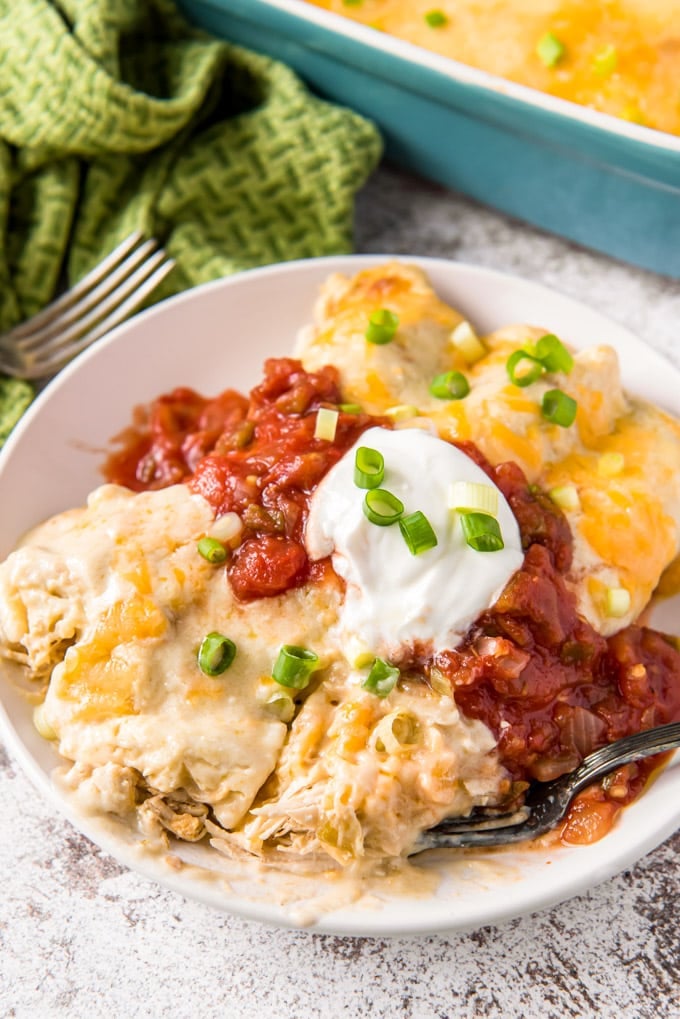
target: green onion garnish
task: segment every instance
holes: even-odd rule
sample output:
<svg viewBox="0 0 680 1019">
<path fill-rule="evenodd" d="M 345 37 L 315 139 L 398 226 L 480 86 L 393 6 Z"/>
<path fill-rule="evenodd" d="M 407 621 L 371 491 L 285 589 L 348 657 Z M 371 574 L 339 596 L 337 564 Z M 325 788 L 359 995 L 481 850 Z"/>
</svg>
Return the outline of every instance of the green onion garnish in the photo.
<svg viewBox="0 0 680 1019">
<path fill-rule="evenodd" d="M 520 349 L 513 352 L 509 357 L 506 363 L 506 370 L 512 384 L 521 387 L 525 387 L 533 383 L 543 374 L 544 368 L 543 364 L 530 354 L 525 351 Z"/>
<path fill-rule="evenodd" d="M 332 442 L 335 439 L 339 414 L 338 410 L 321 407 L 317 412 L 314 434 L 314 439 L 320 439 Z"/>
<path fill-rule="evenodd" d="M 379 488 L 384 478 L 384 459 L 382 454 L 374 448 L 362 446 L 358 448 L 355 455 L 354 482 L 357 487 L 364 489 L 372 489 Z"/>
<path fill-rule="evenodd" d="M 487 352 L 486 348 L 468 321 L 463 320 L 454 328 L 450 336 L 450 341 L 456 350 L 465 360 L 468 365 L 472 365 L 485 356 Z"/>
<path fill-rule="evenodd" d="M 580 509 L 580 500 L 578 490 L 574 484 L 565 484 L 551 489 L 549 492 L 550 499 L 563 510 L 567 510 L 574 511 Z"/>
<path fill-rule="evenodd" d="M 211 632 L 203 638 L 198 653 L 198 663 L 202 672 L 210 676 L 217 676 L 224 672 L 231 666 L 236 654 L 236 646 L 232 640 L 217 632 Z"/>
<path fill-rule="evenodd" d="M 198 541 L 197 548 L 200 555 L 209 562 L 213 564 L 224 562 L 227 557 L 227 551 L 222 542 L 213 537 L 205 536 Z"/>
<path fill-rule="evenodd" d="M 351 414 L 358 414 L 362 413 L 363 409 L 359 404 L 353 403 L 344 403 L 339 405 L 339 410 L 344 413 Z"/>
<path fill-rule="evenodd" d="M 315 652 L 301 646 L 289 645 L 282 645 L 272 671 L 272 677 L 276 682 L 285 687 L 299 689 L 303 689 L 309 684 L 311 675 L 318 667 L 319 658 Z"/>
<path fill-rule="evenodd" d="M 544 418 L 554 424 L 564 427 L 572 425 L 576 417 L 578 402 L 558 388 L 545 392 L 542 399 L 541 410 Z"/>
<path fill-rule="evenodd" d="M 617 588 L 609 587 L 606 592 L 606 604 L 607 616 L 615 618 L 620 618 L 626 615 L 630 611 L 631 603 L 631 596 L 629 591 L 624 588 Z"/>
<path fill-rule="evenodd" d="M 536 48 L 536 52 L 539 58 L 544 65 L 549 68 L 555 67 L 564 57 L 566 50 L 564 45 L 558 37 L 553 32 L 547 32 L 539 41 Z"/>
<path fill-rule="evenodd" d="M 499 524 L 495 517 L 483 513 L 475 512 L 460 515 L 461 524 L 466 543 L 475 550 L 481 552 L 492 552 L 502 550 L 504 545 Z"/>
<path fill-rule="evenodd" d="M 450 371 L 438 375 L 433 379 L 429 387 L 429 392 L 434 396 L 440 399 L 453 400 L 461 399 L 468 395 L 470 391 L 470 387 L 467 379 L 460 371 Z"/>
<path fill-rule="evenodd" d="M 466 513 L 475 512 L 481 512 L 497 517 L 498 507 L 498 489 L 493 485 L 477 482 L 457 481 L 450 483 L 448 491 L 448 507 L 457 511 Z"/>
<path fill-rule="evenodd" d="M 400 530 L 412 555 L 418 555 L 438 545 L 437 536 L 429 521 L 422 511 L 418 510 L 406 516 L 401 517 L 398 522 Z"/>
<path fill-rule="evenodd" d="M 594 71 L 598 74 L 604 76 L 610 75 L 616 70 L 618 62 L 618 56 L 616 48 L 612 45 L 608 44 L 596 53 L 593 59 L 592 66 Z"/>
<path fill-rule="evenodd" d="M 369 490 L 366 494 L 363 505 L 363 510 L 365 515 L 371 523 L 381 526 L 387 526 L 396 522 L 401 516 L 404 510 L 404 505 L 399 499 L 387 490 L 377 488 Z"/>
<path fill-rule="evenodd" d="M 386 697 L 394 688 L 399 678 L 400 670 L 383 659 L 377 657 L 374 661 L 369 673 L 367 677 L 362 684 L 363 688 L 375 694 L 380 697 Z"/>
<path fill-rule="evenodd" d="M 427 12 L 424 16 L 425 20 L 428 25 L 433 28 L 437 28 L 445 26 L 448 22 L 448 16 L 442 11 L 437 9 Z"/>
<path fill-rule="evenodd" d="M 573 367 L 573 357 L 558 337 L 552 334 L 546 334 L 537 341 L 534 353 L 535 358 L 542 363 L 547 372 L 556 372 L 560 371 L 569 374 Z"/>
<path fill-rule="evenodd" d="M 399 316 L 387 309 L 383 308 L 375 311 L 369 316 L 369 324 L 365 332 L 365 337 L 367 341 L 376 345 L 383 345 L 389 343 L 395 336 L 399 323 Z"/>
</svg>

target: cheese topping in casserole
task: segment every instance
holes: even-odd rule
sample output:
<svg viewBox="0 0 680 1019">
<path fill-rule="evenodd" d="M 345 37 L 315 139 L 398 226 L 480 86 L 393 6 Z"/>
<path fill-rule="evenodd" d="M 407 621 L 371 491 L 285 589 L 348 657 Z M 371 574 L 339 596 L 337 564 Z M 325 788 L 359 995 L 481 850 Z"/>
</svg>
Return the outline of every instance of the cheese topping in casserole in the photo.
<svg viewBox="0 0 680 1019">
<path fill-rule="evenodd" d="M 587 0 L 509 0 L 503 3 L 491 3 L 486 0 L 459 0 L 433 5 L 432 0 L 362 0 L 350 4 L 344 0 L 307 0 L 312 3 L 455 60 L 527 86 L 621 118 L 680 135 L 680 106 L 677 95 L 677 63 L 680 50 L 680 16 L 677 0 L 608 0 L 604 3 Z"/>
</svg>

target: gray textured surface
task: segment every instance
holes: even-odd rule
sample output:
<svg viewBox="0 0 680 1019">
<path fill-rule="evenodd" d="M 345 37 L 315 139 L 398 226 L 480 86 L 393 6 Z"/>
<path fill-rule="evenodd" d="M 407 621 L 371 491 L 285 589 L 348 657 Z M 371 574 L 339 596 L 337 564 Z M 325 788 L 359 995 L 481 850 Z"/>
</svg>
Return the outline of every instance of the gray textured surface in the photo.
<svg viewBox="0 0 680 1019">
<path fill-rule="evenodd" d="M 159 888 L 123 869 L 78 834 L 42 801 L 0 746 L 0 875 L 0 1017 L 132 1018 L 146 1016 L 309 1019 L 370 1016 L 374 1019 L 485 1017 L 490 1019 L 598 1016 L 643 1019 L 680 1016 L 679 834 L 624 874 L 555 909 L 469 934 L 413 940 L 350 939 L 276 931 L 224 917 Z M 680 365 L 680 285 L 583 251 L 508 220 L 415 179 L 384 168 L 361 196 L 357 219 L 357 245 L 360 251 L 427 254 L 482 264 L 541 281 L 611 314 Z"/>
</svg>

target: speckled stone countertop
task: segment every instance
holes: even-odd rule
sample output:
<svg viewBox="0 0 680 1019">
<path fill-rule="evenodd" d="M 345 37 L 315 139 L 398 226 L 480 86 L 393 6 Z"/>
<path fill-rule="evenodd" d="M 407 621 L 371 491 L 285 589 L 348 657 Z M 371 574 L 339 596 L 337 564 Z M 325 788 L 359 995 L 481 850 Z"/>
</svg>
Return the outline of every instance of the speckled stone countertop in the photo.
<svg viewBox="0 0 680 1019">
<path fill-rule="evenodd" d="M 301 1019 L 369 1016 L 373 1019 L 420 1019 L 602 1016 L 637 1019 L 680 1016 L 680 864 L 679 833 L 629 871 L 556 908 L 472 933 L 407 940 L 347 939 L 304 932 L 277 931 L 221 915 L 160 888 L 127 871 L 79 835 L 40 798 L 0 745 L 0 875 L 0 1017 L 78 1017 L 116 1019 L 147 1017 L 251 1019 Z M 391 169 L 381 169 L 361 196 L 357 214 L 357 247 L 359 251 L 439 256 L 480 264 L 544 282 L 611 315 L 680 365 L 680 285 L 570 246 Z"/>
</svg>

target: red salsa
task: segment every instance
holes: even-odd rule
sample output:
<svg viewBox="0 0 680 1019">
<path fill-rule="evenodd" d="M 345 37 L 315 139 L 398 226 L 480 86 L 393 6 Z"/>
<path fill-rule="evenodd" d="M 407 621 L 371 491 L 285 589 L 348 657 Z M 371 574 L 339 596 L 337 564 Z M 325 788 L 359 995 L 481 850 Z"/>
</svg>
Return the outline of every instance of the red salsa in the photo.
<svg viewBox="0 0 680 1019">
<path fill-rule="evenodd" d="M 526 558 L 493 607 L 479 618 L 458 647 L 417 663 L 426 676 L 444 675 L 451 684 L 457 704 L 466 716 L 483 721 L 496 736 L 501 760 L 512 778 L 511 797 L 519 797 L 530 780 L 546 781 L 574 768 L 588 753 L 627 734 L 680 719 L 680 652 L 666 637 L 650 629 L 631 625 L 607 640 L 577 613 L 575 599 L 564 581 L 572 559 L 572 537 L 565 517 L 544 493 L 529 485 L 519 467 L 509 462 L 493 468 L 471 442 L 459 446 L 485 470 L 503 492 L 518 520 Z M 105 468 L 106 478 L 140 492 L 184 481 L 209 501 L 217 516 L 235 510 L 244 521 L 244 536 L 226 568 L 235 595 L 244 600 L 275 595 L 317 577 L 330 568 L 329 561 L 309 562 L 303 538 L 310 497 L 318 483 L 369 426 L 390 426 L 385 419 L 343 410 L 338 374 L 331 366 L 309 374 L 293 358 L 267 360 L 263 380 L 247 397 L 229 390 L 210 400 L 181 387 L 155 401 L 121 437 Z M 657 762 L 648 761 L 624 767 L 577 798 L 562 833 L 567 842 L 590 842 L 606 833 L 619 809 L 639 793 Z M 324 406 L 339 410 L 335 440 L 314 439 L 317 410 Z"/>
</svg>

